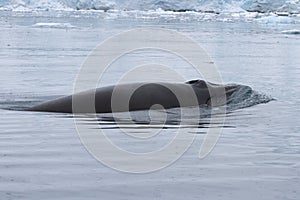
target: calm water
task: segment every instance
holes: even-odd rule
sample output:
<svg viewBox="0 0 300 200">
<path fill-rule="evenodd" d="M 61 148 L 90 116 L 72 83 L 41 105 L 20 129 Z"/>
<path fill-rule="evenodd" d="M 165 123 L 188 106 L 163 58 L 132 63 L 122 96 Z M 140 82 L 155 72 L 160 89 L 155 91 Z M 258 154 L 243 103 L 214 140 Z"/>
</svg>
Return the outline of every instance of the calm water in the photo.
<svg viewBox="0 0 300 200">
<path fill-rule="evenodd" d="M 199 22 L 191 20 L 184 23 L 174 19 L 145 19 L 113 18 L 105 15 L 94 16 L 86 15 L 35 17 L 22 13 L 16 14 L 2 13 L 0 20 L 1 31 L 0 50 L 1 67 L 0 80 L 1 84 L 0 95 L 0 199 L 52 199 L 56 198 L 71 199 L 97 199 L 101 198 L 112 199 L 180 199 L 188 197 L 194 199 L 298 199 L 300 195 L 298 188 L 300 184 L 300 96 L 299 92 L 300 84 L 300 35 L 281 35 L 282 30 L 298 28 L 300 24 L 277 24 L 269 25 L 258 23 L 230 22 Z M 74 81 L 82 63 L 91 50 L 100 42 L 112 35 L 136 27 L 151 27 L 168 28 L 179 31 L 197 41 L 208 53 L 218 67 L 225 83 L 238 83 L 250 86 L 255 90 L 273 97 L 276 101 L 236 110 L 228 114 L 221 138 L 209 156 L 202 160 L 198 159 L 199 150 L 207 129 L 200 129 L 192 146 L 180 159 L 170 166 L 156 172 L 138 175 L 119 172 L 109 168 L 94 159 L 86 150 L 80 141 L 75 128 L 74 120 L 70 115 L 58 114 L 37 113 L 8 110 L 10 108 L 23 108 L 58 96 L 72 93 Z M 107 132 L 114 141 L 132 150 L 146 152 L 151 148 L 143 143 L 136 143 L 125 137 L 121 137 L 119 129 L 111 128 L 109 123 Z M 172 58 L 150 52 L 149 58 L 171 65 L 189 79 L 197 78 L 184 64 Z M 70 23 L 73 27 L 66 28 L 52 27 L 48 28 L 33 26 L 42 22 Z M 123 69 L 118 67 L 103 80 L 104 84 L 114 83 Z M 144 61 L 145 53 L 137 53 L 121 63 L 136 64 L 131 60 Z M 169 139 L 168 134 L 172 134 L 173 129 L 166 129 L 160 141 L 153 142 L 159 147 Z M 140 127 L 131 131 L 143 133 L 147 128 Z"/>
</svg>

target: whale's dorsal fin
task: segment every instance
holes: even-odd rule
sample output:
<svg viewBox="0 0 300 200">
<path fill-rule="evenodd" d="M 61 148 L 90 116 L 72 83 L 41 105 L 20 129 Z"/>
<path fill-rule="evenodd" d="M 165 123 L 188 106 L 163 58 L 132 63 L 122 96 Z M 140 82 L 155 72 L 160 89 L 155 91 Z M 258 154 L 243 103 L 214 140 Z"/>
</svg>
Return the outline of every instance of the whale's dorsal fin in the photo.
<svg viewBox="0 0 300 200">
<path fill-rule="evenodd" d="M 187 84 L 193 84 L 198 82 L 199 80 L 200 79 L 196 79 L 192 80 L 185 82 Z"/>
<path fill-rule="evenodd" d="M 208 87 L 206 82 L 203 80 L 198 79 L 194 80 L 191 80 L 186 82 L 186 84 L 190 84 L 199 88 L 207 88 Z"/>
</svg>

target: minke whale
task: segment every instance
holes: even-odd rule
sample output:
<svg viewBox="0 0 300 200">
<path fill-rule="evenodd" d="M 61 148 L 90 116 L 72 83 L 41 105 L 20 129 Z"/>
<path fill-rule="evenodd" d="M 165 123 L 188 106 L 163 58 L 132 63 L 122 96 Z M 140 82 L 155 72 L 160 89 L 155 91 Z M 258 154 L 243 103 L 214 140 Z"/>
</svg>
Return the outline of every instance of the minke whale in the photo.
<svg viewBox="0 0 300 200">
<path fill-rule="evenodd" d="M 169 109 L 179 107 L 189 107 L 201 105 L 211 106 L 213 102 L 218 102 L 218 105 L 222 105 L 226 104 L 226 99 L 229 99 L 231 95 L 241 87 L 241 85 L 226 85 L 210 83 L 203 80 L 192 80 L 184 83 L 134 83 L 109 86 L 98 88 L 51 100 L 26 109 L 26 111 L 51 112 L 66 113 L 103 113 L 122 112 L 144 110 L 159 108 Z"/>
</svg>

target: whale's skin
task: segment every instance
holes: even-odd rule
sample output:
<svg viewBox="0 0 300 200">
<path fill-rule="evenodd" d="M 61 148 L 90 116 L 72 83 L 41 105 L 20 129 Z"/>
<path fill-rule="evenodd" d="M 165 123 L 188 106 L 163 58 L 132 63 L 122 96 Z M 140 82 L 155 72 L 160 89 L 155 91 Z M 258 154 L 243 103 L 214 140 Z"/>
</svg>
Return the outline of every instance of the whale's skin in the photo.
<svg viewBox="0 0 300 200">
<path fill-rule="evenodd" d="M 211 99 L 215 97 L 222 96 L 222 90 L 224 95 L 228 98 L 232 93 L 238 89 L 239 85 L 234 85 L 228 86 L 206 82 L 202 80 L 193 80 L 185 83 L 134 83 L 115 86 L 108 86 L 86 91 L 45 102 L 27 109 L 27 111 L 49 112 L 66 113 L 106 113 L 119 112 L 143 110 L 149 110 L 156 104 L 160 105 L 165 109 L 180 107 L 184 107 L 202 105 L 211 105 Z M 129 105 L 123 102 L 123 101 L 129 93 L 130 95 Z M 112 97 L 115 97 L 116 101 L 112 110 Z M 90 106 L 91 102 L 95 104 L 95 106 Z M 74 97 L 76 102 L 74 110 Z M 175 91 L 176 95 L 172 92 Z M 92 98 L 95 102 L 91 101 Z"/>
</svg>

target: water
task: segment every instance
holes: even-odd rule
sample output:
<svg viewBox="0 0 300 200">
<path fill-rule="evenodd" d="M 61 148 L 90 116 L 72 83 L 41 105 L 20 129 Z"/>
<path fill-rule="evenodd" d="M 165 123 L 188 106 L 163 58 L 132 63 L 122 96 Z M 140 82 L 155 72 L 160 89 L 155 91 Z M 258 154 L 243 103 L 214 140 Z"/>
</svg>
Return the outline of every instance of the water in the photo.
<svg viewBox="0 0 300 200">
<path fill-rule="evenodd" d="M 50 13 L 48 17 L 33 14 L 2 12 L 0 21 L 1 31 L 0 49 L 1 67 L 0 79 L 2 87 L 0 91 L 1 102 L 0 119 L 0 199 L 51 199 L 55 198 L 72 199 L 95 199 L 99 198 L 120 199 L 180 199 L 188 197 L 192 199 L 299 199 L 298 187 L 300 180 L 299 176 L 300 138 L 299 113 L 300 39 L 299 35 L 285 35 L 280 32 L 284 30 L 297 29 L 298 23 L 268 25 L 258 22 L 228 22 L 188 20 L 184 23 L 179 18 L 113 18 L 114 14 L 74 14 Z M 6 109 L 11 107 L 22 108 L 55 97 L 72 93 L 74 81 L 82 63 L 91 50 L 100 42 L 112 35 L 136 27 L 147 27 L 168 28 L 179 31 L 192 38 L 204 47 L 218 67 L 225 83 L 237 83 L 250 86 L 261 94 L 266 94 L 276 99 L 270 102 L 232 111 L 227 115 L 221 138 L 209 156 L 201 160 L 197 158 L 201 144 L 206 135 L 207 128 L 199 128 L 195 134 L 195 129 L 187 129 L 187 134 L 196 135 L 196 139 L 189 150 L 176 162 L 164 169 L 151 173 L 137 175 L 112 170 L 94 159 L 81 144 L 74 125 L 74 120 L 70 115 L 26 112 Z M 108 124 L 106 132 L 112 140 L 128 150 L 139 152 L 147 152 L 165 145 L 174 133 L 174 128 L 165 129 L 159 137 L 150 140 L 152 146 L 125 137 L 119 130 Z M 188 78 L 195 78 L 193 72 L 171 57 L 166 57 L 167 62 L 183 73 Z M 35 27 L 36 23 L 68 23 L 75 27 Z M 105 85 L 113 83 L 122 69 L 118 69 L 102 81 Z M 127 128 L 136 133 L 148 134 L 144 124 L 140 124 L 138 128 L 132 127 Z M 143 60 L 142 54 L 137 53 L 132 56 L 139 61 Z M 156 55 L 150 58 L 160 60 L 165 57 Z"/>
</svg>

